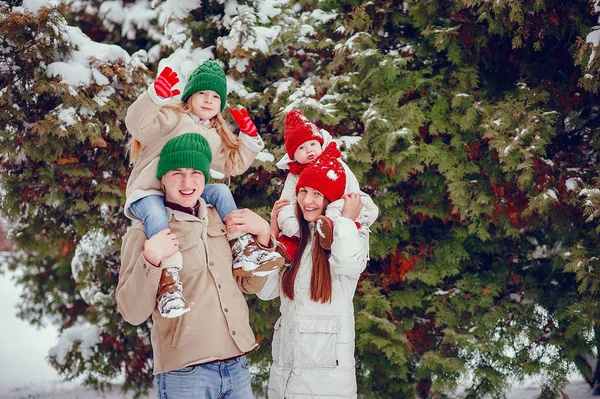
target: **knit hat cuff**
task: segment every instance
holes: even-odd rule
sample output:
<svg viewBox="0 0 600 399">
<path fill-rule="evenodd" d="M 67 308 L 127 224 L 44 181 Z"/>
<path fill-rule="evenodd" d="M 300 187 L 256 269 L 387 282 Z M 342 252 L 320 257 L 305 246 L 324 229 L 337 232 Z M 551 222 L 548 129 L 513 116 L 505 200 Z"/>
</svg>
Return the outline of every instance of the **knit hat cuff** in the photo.
<svg viewBox="0 0 600 399">
<path fill-rule="evenodd" d="M 210 164 L 212 160 L 212 155 L 210 147 L 206 139 L 201 135 L 197 133 L 185 133 L 167 141 L 161 151 L 157 168 L 157 179 L 161 179 L 164 174 L 172 170 L 183 168 L 189 168 L 201 171 L 205 177 L 205 182 L 209 182 Z"/>
<path fill-rule="evenodd" d="M 296 195 L 301 187 L 310 187 L 322 193 L 329 202 L 335 201 L 343 197 L 346 184 L 346 177 L 344 169 L 337 159 L 320 159 L 310 164 L 300 173 L 296 187 Z"/>
<path fill-rule="evenodd" d="M 190 84 L 186 85 L 184 93 L 182 97 L 182 101 L 186 101 L 194 94 L 206 90 L 210 90 L 216 92 L 219 96 L 221 100 L 220 111 L 223 111 L 226 105 L 226 88 L 224 88 L 222 83 L 211 79 L 205 79 L 200 77 L 196 77 Z"/>
<path fill-rule="evenodd" d="M 157 173 L 157 179 L 160 179 L 163 175 L 172 170 L 183 168 L 189 168 L 201 171 L 205 177 L 205 183 L 209 183 L 210 173 L 210 162 L 207 158 L 200 155 L 198 151 L 193 151 L 190 150 L 186 151 L 179 151 L 161 156 Z"/>
</svg>

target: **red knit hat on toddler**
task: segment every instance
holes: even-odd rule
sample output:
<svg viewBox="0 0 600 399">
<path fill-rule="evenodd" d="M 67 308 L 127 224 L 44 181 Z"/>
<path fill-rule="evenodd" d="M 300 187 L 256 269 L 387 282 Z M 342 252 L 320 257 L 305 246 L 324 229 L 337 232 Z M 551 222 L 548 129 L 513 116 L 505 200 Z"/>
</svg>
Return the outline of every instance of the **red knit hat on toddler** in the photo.
<svg viewBox="0 0 600 399">
<path fill-rule="evenodd" d="M 314 161 L 306 166 L 306 168 L 300 173 L 296 187 L 296 195 L 301 187 L 310 187 L 322 193 L 329 202 L 335 201 L 343 197 L 346 184 L 346 176 L 344 168 L 338 158 L 333 157 L 328 153 L 323 153 Z M 317 221 L 317 229 L 318 233 L 317 238 L 319 245 L 326 250 L 330 250 L 333 240 L 333 221 L 324 215 L 320 215 Z"/>
<path fill-rule="evenodd" d="M 315 189 L 322 193 L 330 202 L 340 199 L 344 194 L 346 183 L 346 176 L 345 171 L 339 159 L 333 157 L 328 154 L 324 153 L 314 161 L 306 166 L 299 176 L 296 188 L 296 195 L 301 187 L 310 187 Z"/>
<path fill-rule="evenodd" d="M 316 140 L 323 144 L 324 140 L 319 129 L 304 116 L 302 112 L 296 109 L 292 109 L 286 116 L 286 125 L 284 133 L 284 142 L 287 154 L 292 160 L 297 149 L 297 148 L 309 140 Z"/>
</svg>

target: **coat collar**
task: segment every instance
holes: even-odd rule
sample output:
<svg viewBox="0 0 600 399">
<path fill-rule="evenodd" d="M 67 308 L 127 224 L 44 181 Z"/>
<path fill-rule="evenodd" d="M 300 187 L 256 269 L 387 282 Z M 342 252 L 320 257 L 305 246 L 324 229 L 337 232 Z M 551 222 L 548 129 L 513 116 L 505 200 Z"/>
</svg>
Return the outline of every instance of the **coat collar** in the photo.
<svg viewBox="0 0 600 399">
<path fill-rule="evenodd" d="M 212 126 L 210 120 L 203 120 L 201 119 L 196 115 L 192 112 L 191 112 L 188 114 L 190 117 L 194 122 L 194 123 L 199 124 L 205 127 L 206 128 L 211 128 Z"/>
<path fill-rule="evenodd" d="M 202 198 L 200 198 L 198 204 L 193 208 L 184 207 L 180 205 L 165 201 L 165 204 L 169 212 L 169 216 L 173 218 L 178 221 L 198 221 L 199 218 L 201 222 L 207 220 L 207 208 L 206 204 Z"/>
</svg>

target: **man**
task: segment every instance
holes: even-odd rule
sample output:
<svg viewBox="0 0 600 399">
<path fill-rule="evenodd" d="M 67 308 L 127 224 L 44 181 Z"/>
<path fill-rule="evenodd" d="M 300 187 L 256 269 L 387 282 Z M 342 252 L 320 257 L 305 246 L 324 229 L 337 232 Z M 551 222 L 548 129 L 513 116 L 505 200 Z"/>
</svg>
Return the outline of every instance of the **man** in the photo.
<svg viewBox="0 0 600 399">
<path fill-rule="evenodd" d="M 221 220 L 215 208 L 208 208 L 200 197 L 207 179 L 211 156 L 209 145 L 201 135 L 192 133 L 179 136 L 166 143 L 161 152 L 158 168 L 169 219 L 169 228 L 147 239 L 141 221 L 131 226 L 124 237 L 121 250 L 122 262 L 116 294 L 118 308 L 124 319 L 134 325 L 143 324 L 151 315 L 153 320 L 151 338 L 153 350 L 155 383 L 160 398 L 252 398 L 249 373 L 245 355 L 257 346 L 249 321 L 249 312 L 243 293 L 255 293 L 264 285 L 265 276 L 232 277 L 232 255 L 226 232 L 242 231 L 255 235 L 260 246 L 271 251 L 275 250 L 275 240 L 271 237 L 269 223 L 257 214 L 247 209 L 236 210 L 226 217 L 227 227 Z M 171 283 L 183 288 L 183 294 L 191 310 L 177 318 L 162 318 L 156 307 L 158 291 L 169 289 L 160 284 L 160 276 L 166 271 L 160 261 L 177 251 L 182 251 L 183 267 Z"/>
</svg>

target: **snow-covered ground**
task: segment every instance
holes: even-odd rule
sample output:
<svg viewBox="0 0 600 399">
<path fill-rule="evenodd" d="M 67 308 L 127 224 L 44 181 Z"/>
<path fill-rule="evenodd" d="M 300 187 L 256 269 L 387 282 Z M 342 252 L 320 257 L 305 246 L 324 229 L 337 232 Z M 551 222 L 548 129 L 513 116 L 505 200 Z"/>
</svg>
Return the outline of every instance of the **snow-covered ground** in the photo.
<svg viewBox="0 0 600 399">
<path fill-rule="evenodd" d="M 16 317 L 16 306 L 20 293 L 20 288 L 16 287 L 9 275 L 0 275 L 0 322 L 3 326 L 0 341 L 0 399 L 93 399 L 97 398 L 112 399 L 131 398 L 132 394 L 126 395 L 121 394 L 118 385 L 111 391 L 100 393 L 84 388 L 73 382 L 62 382 L 56 372 L 47 363 L 45 359 L 49 349 L 57 343 L 57 331 L 52 325 L 39 330 Z M 535 399 L 539 393 L 539 386 L 535 381 L 531 380 L 519 386 L 514 386 L 508 399 Z M 575 399 L 594 398 L 589 388 L 581 378 L 575 376 L 565 392 L 569 399 Z M 144 399 L 155 398 L 156 392 L 151 393 Z"/>
<path fill-rule="evenodd" d="M 58 342 L 58 330 L 51 325 L 41 329 L 34 327 L 16 317 L 16 307 L 21 291 L 15 284 L 9 274 L 0 275 L 0 322 L 2 326 L 2 332 L 0 336 L 0 399 L 42 398 L 71 399 L 105 398 L 106 399 L 129 398 L 133 395 L 121 395 L 117 386 L 113 391 L 100 394 L 81 387 L 76 382 L 63 382 L 53 368 L 49 366 L 45 358 L 48 354 L 48 350 Z M 149 397 L 157 397 L 154 392 Z"/>
</svg>

